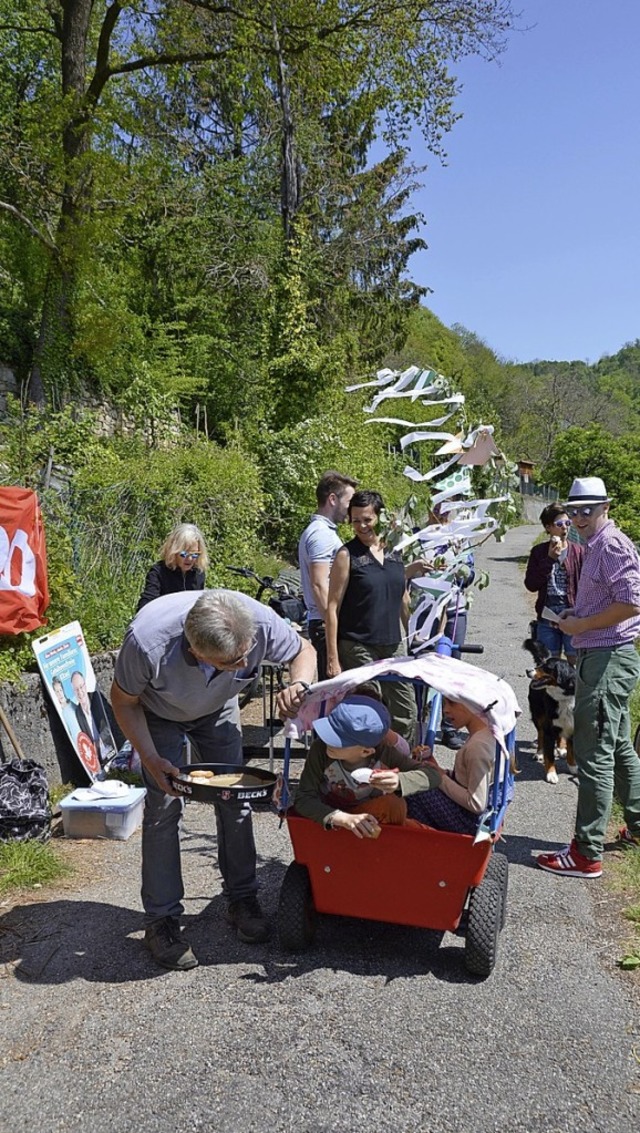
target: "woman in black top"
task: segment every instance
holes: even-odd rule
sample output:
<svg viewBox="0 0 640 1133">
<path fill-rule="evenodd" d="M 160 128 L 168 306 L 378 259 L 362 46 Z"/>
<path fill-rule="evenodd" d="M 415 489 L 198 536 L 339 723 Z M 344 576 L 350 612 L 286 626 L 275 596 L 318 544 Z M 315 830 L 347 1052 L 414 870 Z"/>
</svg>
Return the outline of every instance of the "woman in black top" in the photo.
<svg viewBox="0 0 640 1133">
<path fill-rule="evenodd" d="M 185 591 L 204 590 L 205 576 L 209 561 L 205 540 L 198 527 L 192 524 L 183 523 L 178 525 L 170 532 L 160 550 L 160 561 L 156 562 L 148 572 L 143 590 L 137 605 L 136 612 L 150 602 L 163 595 Z"/>
<path fill-rule="evenodd" d="M 349 518 L 356 536 L 337 552 L 331 568 L 326 620 L 327 677 L 336 676 L 346 669 L 356 668 L 378 660 L 407 654 L 402 635 L 408 620 L 408 595 L 404 566 L 399 553 L 386 551 L 377 531 L 378 518 L 384 505 L 379 493 L 372 491 L 356 491 L 349 504 Z M 396 729 L 411 743 L 415 741 L 416 707 L 412 684 L 395 681 L 385 681 L 379 686 L 380 694 L 389 709 Z"/>
</svg>

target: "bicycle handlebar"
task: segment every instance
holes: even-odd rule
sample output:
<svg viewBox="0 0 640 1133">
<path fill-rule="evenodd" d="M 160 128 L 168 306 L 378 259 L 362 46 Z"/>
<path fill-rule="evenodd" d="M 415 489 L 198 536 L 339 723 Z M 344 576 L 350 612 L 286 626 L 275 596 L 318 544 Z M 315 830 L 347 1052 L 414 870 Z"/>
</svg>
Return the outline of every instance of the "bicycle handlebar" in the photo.
<svg viewBox="0 0 640 1133">
<path fill-rule="evenodd" d="M 455 647 L 457 651 L 461 653 L 480 654 L 484 653 L 484 646 L 480 644 L 465 644 Z"/>
<path fill-rule="evenodd" d="M 280 581 L 271 576 L 260 576 L 251 568 L 228 565 L 224 568 L 231 572 L 236 573 L 245 578 L 255 580 L 259 587 L 258 593 L 256 596 L 259 601 L 263 592 L 271 590 L 277 595 L 284 596 L 294 596 L 293 588 L 285 581 Z"/>
<path fill-rule="evenodd" d="M 227 565 L 225 569 L 247 578 L 254 578 L 260 581 L 259 576 L 250 568 Z"/>
</svg>

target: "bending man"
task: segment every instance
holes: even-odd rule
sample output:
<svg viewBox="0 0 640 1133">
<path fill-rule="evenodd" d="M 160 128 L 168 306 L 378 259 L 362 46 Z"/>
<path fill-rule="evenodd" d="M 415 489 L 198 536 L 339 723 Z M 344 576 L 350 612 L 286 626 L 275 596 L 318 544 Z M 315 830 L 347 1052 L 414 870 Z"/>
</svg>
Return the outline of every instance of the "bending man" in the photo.
<svg viewBox="0 0 640 1133">
<path fill-rule="evenodd" d="M 290 664 L 290 684 L 277 696 L 280 714 L 294 717 L 315 670 L 315 650 L 267 607 L 240 593 L 222 590 L 166 595 L 143 607 L 129 627 L 116 662 L 112 698 L 113 712 L 125 736 L 140 754 L 147 791 L 142 836 L 142 897 L 145 913 L 145 943 L 159 966 L 184 970 L 196 966 L 198 961 L 180 931 L 183 891 L 178 828 L 184 804 L 174 784 L 182 758 L 185 734 L 202 762 L 242 764 L 242 744 L 238 692 L 253 679 L 263 660 Z M 228 901 L 228 919 L 244 942 L 263 942 L 270 932 L 257 899 L 256 856 L 250 805 L 226 802 L 215 805 L 219 864 Z"/>
</svg>

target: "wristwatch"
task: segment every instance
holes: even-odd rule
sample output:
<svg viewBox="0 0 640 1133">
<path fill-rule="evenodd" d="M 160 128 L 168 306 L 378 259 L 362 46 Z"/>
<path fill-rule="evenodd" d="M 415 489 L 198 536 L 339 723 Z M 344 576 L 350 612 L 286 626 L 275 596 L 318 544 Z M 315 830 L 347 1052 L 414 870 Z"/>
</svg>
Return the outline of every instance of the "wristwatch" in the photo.
<svg viewBox="0 0 640 1133">
<path fill-rule="evenodd" d="M 323 825 L 326 830 L 334 830 L 333 821 L 333 816 L 335 812 L 332 812 L 323 819 Z"/>
</svg>

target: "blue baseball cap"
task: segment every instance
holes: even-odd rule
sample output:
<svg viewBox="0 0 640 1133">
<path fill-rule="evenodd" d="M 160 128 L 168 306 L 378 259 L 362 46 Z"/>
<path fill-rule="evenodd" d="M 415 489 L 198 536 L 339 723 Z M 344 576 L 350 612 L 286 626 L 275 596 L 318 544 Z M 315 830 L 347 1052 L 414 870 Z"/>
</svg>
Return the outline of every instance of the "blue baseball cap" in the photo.
<svg viewBox="0 0 640 1133">
<path fill-rule="evenodd" d="M 352 696 L 344 699 L 327 717 L 320 718 L 315 721 L 313 727 L 320 739 L 330 746 L 338 748 L 346 748 L 359 745 L 367 747 L 376 747 L 382 740 L 391 726 L 391 718 L 385 705 L 367 696 Z"/>
</svg>

